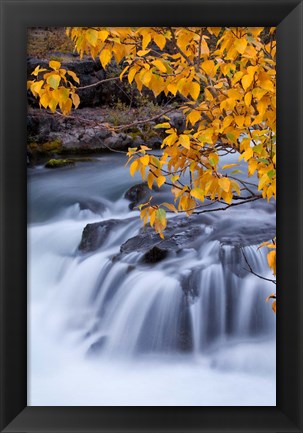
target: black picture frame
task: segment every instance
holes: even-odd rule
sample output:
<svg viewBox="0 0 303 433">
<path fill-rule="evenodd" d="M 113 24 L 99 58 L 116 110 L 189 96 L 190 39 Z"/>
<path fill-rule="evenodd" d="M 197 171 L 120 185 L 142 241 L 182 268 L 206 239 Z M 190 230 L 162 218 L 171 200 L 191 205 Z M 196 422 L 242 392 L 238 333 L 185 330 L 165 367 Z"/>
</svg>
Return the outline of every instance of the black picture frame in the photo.
<svg viewBox="0 0 303 433">
<path fill-rule="evenodd" d="M 185 432 L 302 432 L 302 313 L 302 179 L 302 52 L 303 6 L 300 0 L 188 0 L 120 1 L 34 0 L 1 0 L 1 145 L 0 149 L 1 227 L 1 346 L 0 350 L 1 364 L 1 431 L 6 433 L 19 432 Z M 277 26 L 278 72 L 277 77 L 278 99 L 278 204 L 277 221 L 279 242 L 278 255 L 277 369 L 277 407 L 186 407 L 182 408 L 164 407 L 27 407 L 27 277 L 26 254 L 27 250 L 26 227 L 27 218 L 26 175 L 26 28 L 32 26 L 52 26 L 99 25 L 121 26 L 209 25 L 216 26 Z"/>
</svg>

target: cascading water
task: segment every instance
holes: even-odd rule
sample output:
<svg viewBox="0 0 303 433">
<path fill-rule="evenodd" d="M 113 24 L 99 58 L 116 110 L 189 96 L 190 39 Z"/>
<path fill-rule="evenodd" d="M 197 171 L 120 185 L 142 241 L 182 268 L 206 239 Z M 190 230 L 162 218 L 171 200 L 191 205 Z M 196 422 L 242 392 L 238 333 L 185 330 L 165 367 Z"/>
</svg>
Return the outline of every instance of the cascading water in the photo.
<svg viewBox="0 0 303 433">
<path fill-rule="evenodd" d="M 124 193 L 134 182 L 123 165 L 124 161 L 118 157 L 105 157 L 97 161 L 55 171 L 43 169 L 31 169 L 29 173 L 28 283 L 29 305 L 29 338 L 28 405 L 275 405 L 275 317 L 265 299 L 273 290 L 271 283 L 260 279 L 248 272 L 244 256 L 254 272 L 270 278 L 264 251 L 257 250 L 260 234 L 256 234 L 255 241 L 246 242 L 241 248 L 238 239 L 254 239 L 250 226 L 274 227 L 275 216 L 271 207 L 265 204 L 245 206 L 211 214 L 208 219 L 198 224 L 199 234 L 182 248 L 169 254 L 161 260 L 145 260 L 145 251 L 140 247 L 125 251 L 120 247 L 139 234 L 140 226 L 138 212 L 129 210 L 129 202 L 123 198 Z M 85 226 L 105 221 L 98 235 L 98 244 L 89 249 L 79 247 Z M 183 225 L 173 237 L 177 243 L 189 234 L 187 227 Z M 230 242 L 236 232 L 237 242 Z"/>
</svg>

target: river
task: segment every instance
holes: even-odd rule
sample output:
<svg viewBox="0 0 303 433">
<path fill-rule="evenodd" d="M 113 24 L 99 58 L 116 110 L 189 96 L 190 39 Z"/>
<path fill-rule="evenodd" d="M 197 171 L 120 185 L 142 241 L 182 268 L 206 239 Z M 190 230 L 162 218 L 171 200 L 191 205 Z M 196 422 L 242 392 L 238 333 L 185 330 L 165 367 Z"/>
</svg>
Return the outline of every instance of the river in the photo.
<svg viewBox="0 0 303 433">
<path fill-rule="evenodd" d="M 156 263 L 142 263 L 142 252 L 136 250 L 118 257 L 121 245 L 138 233 L 141 226 L 138 211 L 131 211 L 124 195 L 127 189 L 140 181 L 139 177 L 132 178 L 124 165 L 126 161 L 119 155 L 106 155 L 91 162 L 81 162 L 72 167 L 51 170 L 43 167 L 29 168 L 28 176 L 28 405 L 41 406 L 274 406 L 276 402 L 276 385 L 275 316 L 265 298 L 274 291 L 273 285 L 243 270 L 243 261 L 238 261 L 233 245 L 221 242 L 213 235 L 215 227 L 232 235 L 240 231 L 249 233 L 251 227 L 269 223 L 275 226 L 275 213 L 271 204 L 253 203 L 210 214 L 201 236 L 193 247 L 189 247 Z M 78 250 L 84 227 L 88 224 L 112 219 L 121 220 L 110 232 L 100 247 L 94 251 L 85 253 Z M 264 249 L 257 250 L 258 241 L 244 247 L 245 255 L 255 272 L 270 278 Z"/>
</svg>

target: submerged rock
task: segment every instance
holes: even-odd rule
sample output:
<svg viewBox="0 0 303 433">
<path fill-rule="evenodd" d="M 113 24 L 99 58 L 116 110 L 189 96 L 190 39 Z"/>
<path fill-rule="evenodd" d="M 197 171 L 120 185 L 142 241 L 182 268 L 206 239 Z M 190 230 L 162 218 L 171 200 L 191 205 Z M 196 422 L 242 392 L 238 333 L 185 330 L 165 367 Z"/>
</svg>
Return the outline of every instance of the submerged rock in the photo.
<svg viewBox="0 0 303 433">
<path fill-rule="evenodd" d="M 126 199 L 130 200 L 129 208 L 132 209 L 139 204 L 144 202 L 144 201 L 148 200 L 150 192 L 151 192 L 146 182 L 144 182 L 135 185 L 129 188 L 126 192 L 124 196 Z"/>
<path fill-rule="evenodd" d="M 142 259 L 142 262 L 145 263 L 156 263 L 166 258 L 169 252 L 167 249 L 164 249 L 157 246 L 155 246 L 145 253 Z"/>
<path fill-rule="evenodd" d="M 85 253 L 95 251 L 102 246 L 107 239 L 111 232 L 116 228 L 124 225 L 124 224 L 133 220 L 132 218 L 128 218 L 123 220 L 113 219 L 90 224 L 87 224 L 83 230 L 82 237 L 81 241 L 78 247 L 79 250 Z"/>
</svg>

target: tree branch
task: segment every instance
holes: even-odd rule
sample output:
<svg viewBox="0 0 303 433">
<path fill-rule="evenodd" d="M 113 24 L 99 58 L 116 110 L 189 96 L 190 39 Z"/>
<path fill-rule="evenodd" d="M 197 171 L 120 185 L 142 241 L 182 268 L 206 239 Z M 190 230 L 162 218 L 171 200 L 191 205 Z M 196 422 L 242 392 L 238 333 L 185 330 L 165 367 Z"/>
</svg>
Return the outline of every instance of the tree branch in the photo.
<svg viewBox="0 0 303 433">
<path fill-rule="evenodd" d="M 254 272 L 250 265 L 244 252 L 242 247 L 240 248 L 243 255 L 245 261 L 249 269 L 249 272 L 261 279 L 264 280 L 271 282 L 276 285 L 276 281 L 275 280 L 264 277 Z M 247 269 L 243 268 L 244 269 L 247 271 Z"/>
</svg>

